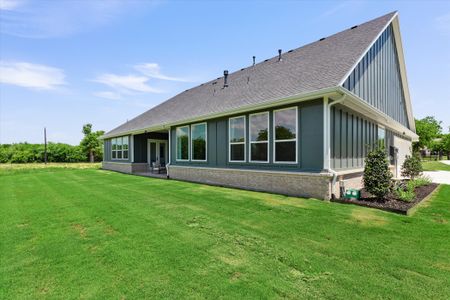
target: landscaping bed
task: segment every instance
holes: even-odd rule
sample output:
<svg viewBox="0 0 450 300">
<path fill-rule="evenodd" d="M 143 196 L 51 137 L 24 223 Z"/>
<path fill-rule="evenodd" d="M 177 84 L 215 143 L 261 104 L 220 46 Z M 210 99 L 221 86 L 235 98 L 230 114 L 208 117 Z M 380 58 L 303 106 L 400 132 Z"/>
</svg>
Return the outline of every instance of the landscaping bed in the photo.
<svg viewBox="0 0 450 300">
<path fill-rule="evenodd" d="M 350 204 L 354 204 L 362 206 L 375 208 L 387 211 L 394 212 L 407 215 L 411 213 L 412 209 L 417 205 L 426 199 L 439 185 L 435 183 L 429 183 L 429 184 L 417 187 L 414 190 L 415 196 L 412 201 L 405 201 L 398 199 L 395 193 L 390 193 L 383 199 L 379 199 L 373 196 L 362 188 L 361 193 L 361 199 L 334 199 L 331 201 L 336 202 Z"/>
</svg>

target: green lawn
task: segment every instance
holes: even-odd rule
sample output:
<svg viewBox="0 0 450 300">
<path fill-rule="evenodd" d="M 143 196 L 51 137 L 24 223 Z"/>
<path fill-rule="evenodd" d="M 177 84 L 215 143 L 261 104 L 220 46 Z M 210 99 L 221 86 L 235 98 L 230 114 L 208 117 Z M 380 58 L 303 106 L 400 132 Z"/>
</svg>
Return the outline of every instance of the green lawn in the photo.
<svg viewBox="0 0 450 300">
<path fill-rule="evenodd" d="M 445 164 L 438 161 L 423 161 L 422 163 L 424 172 L 425 171 L 435 171 L 439 170 L 446 171 L 450 171 L 450 165 Z"/>
<path fill-rule="evenodd" d="M 448 299 L 450 295 L 450 186 L 441 186 L 438 194 L 410 217 L 355 206 L 200 185 L 170 180 L 151 179 L 92 169 L 53 168 L 29 170 L 0 170 L 0 255 L 0 299 L 75 298 L 116 299 L 159 298 L 326 298 Z"/>
</svg>

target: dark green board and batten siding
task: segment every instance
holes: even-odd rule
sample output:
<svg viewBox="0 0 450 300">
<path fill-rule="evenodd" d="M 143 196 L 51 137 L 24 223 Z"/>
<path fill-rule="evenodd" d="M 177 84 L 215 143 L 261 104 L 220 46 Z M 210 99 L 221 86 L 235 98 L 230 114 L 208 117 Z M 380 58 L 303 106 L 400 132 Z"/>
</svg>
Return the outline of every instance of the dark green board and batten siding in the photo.
<svg viewBox="0 0 450 300">
<path fill-rule="evenodd" d="M 181 165 L 211 167 L 268 170 L 303 171 L 320 172 L 323 168 L 323 99 L 305 102 L 297 105 L 289 105 L 285 107 L 298 106 L 298 141 L 297 148 L 298 164 L 293 164 L 273 163 L 273 111 L 283 107 L 279 107 L 230 116 L 225 118 L 212 119 L 207 121 L 207 162 L 186 162 L 176 161 L 176 127 L 173 127 L 171 131 L 172 139 L 171 164 L 176 165 Z M 229 117 L 234 117 L 244 115 L 246 116 L 246 159 L 249 160 L 249 114 L 266 111 L 269 111 L 269 163 L 231 162 L 228 161 L 229 150 L 228 139 L 228 123 Z"/>
<path fill-rule="evenodd" d="M 331 132 L 330 136 L 331 166 L 334 170 L 352 169 L 364 167 L 364 160 L 368 153 L 378 145 L 378 131 L 379 127 L 375 121 L 366 118 L 360 114 L 341 105 L 337 105 L 331 109 L 330 116 L 330 126 Z M 399 138 L 406 139 L 405 137 L 387 128 L 382 127 L 385 131 L 385 142 L 384 147 L 389 154 L 389 148 L 394 145 L 394 135 Z"/>
<path fill-rule="evenodd" d="M 394 34 L 391 24 L 381 35 L 345 81 L 343 87 L 352 92 L 370 104 L 388 115 L 406 127 L 410 128 L 407 117 L 405 100 L 400 73 L 400 70 Z"/>
</svg>

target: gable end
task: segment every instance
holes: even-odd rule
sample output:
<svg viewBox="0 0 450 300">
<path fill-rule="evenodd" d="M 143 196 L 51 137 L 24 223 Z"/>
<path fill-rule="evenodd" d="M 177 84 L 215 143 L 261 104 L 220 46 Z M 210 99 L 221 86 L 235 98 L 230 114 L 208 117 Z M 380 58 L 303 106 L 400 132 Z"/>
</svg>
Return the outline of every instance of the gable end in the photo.
<svg viewBox="0 0 450 300">
<path fill-rule="evenodd" d="M 350 91 L 371 105 L 383 112 L 409 129 L 411 129 L 407 111 L 407 106 L 404 91 L 404 87 L 400 70 L 399 55 L 393 27 L 392 22 L 382 33 L 343 83 L 343 87 Z"/>
</svg>

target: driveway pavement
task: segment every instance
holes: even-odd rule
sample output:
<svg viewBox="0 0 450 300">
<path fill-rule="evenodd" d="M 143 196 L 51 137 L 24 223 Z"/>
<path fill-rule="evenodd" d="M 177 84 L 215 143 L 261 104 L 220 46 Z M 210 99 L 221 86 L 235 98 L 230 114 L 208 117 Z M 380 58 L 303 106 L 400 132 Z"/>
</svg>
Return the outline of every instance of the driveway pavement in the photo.
<svg viewBox="0 0 450 300">
<path fill-rule="evenodd" d="M 431 178 L 432 182 L 444 184 L 450 184 L 450 171 L 424 171 L 423 174 Z"/>
</svg>

